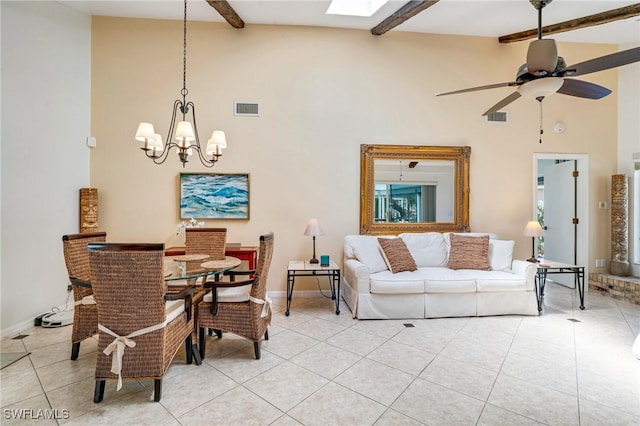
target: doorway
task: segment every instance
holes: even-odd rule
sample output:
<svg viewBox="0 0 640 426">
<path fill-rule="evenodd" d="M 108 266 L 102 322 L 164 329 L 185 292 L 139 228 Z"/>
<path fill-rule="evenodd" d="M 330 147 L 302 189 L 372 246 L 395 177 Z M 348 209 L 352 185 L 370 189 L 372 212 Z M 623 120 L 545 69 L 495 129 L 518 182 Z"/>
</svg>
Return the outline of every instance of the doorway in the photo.
<svg viewBox="0 0 640 426">
<path fill-rule="evenodd" d="M 585 267 L 585 271 L 588 275 L 589 243 L 588 233 L 589 227 L 589 174 L 588 154 L 568 154 L 534 154 L 534 194 L 532 218 L 540 220 L 547 227 L 545 231 L 544 244 L 541 248 L 544 258 L 560 262 L 574 264 Z M 570 276 L 558 275 L 551 278 L 556 282 L 573 287 L 573 281 Z"/>
</svg>

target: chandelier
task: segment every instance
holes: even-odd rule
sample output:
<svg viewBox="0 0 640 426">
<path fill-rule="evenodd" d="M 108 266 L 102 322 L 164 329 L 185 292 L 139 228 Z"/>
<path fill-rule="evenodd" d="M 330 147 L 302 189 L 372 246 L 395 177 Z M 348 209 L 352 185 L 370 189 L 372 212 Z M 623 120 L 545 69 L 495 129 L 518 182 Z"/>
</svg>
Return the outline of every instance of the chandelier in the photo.
<svg viewBox="0 0 640 426">
<path fill-rule="evenodd" d="M 195 104 L 191 101 L 187 102 L 186 97 L 188 93 L 186 86 L 186 60 L 187 38 L 187 0 L 184 0 L 183 36 L 183 87 L 180 93 L 182 98 L 175 100 L 171 122 L 167 137 L 167 143 L 163 146 L 161 134 L 155 132 L 153 124 L 141 121 L 136 132 L 135 139 L 144 143 L 142 149 L 148 158 L 152 159 L 157 165 L 165 162 L 171 150 L 175 148 L 179 159 L 184 168 L 190 156 L 196 153 L 204 166 L 211 167 L 217 162 L 222 155 L 222 149 L 227 148 L 225 133 L 220 130 L 214 130 L 204 149 L 200 143 L 195 114 Z"/>
</svg>

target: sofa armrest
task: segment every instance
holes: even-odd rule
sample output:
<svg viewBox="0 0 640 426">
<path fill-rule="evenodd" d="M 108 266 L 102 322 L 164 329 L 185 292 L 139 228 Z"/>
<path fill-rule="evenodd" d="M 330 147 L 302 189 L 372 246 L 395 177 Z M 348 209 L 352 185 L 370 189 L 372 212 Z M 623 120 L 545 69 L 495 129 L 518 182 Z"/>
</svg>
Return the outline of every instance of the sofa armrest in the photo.
<svg viewBox="0 0 640 426">
<path fill-rule="evenodd" d="M 370 293 L 370 268 L 356 259 L 352 258 L 345 258 L 343 263 L 344 271 L 344 279 L 350 284 L 352 288 L 357 289 L 357 293 Z"/>
<path fill-rule="evenodd" d="M 535 279 L 537 271 L 537 264 L 530 262 L 522 260 L 512 260 L 512 272 L 516 275 L 523 276 L 526 280 L 527 285 L 526 286 L 527 290 L 533 291 L 535 288 Z"/>
</svg>

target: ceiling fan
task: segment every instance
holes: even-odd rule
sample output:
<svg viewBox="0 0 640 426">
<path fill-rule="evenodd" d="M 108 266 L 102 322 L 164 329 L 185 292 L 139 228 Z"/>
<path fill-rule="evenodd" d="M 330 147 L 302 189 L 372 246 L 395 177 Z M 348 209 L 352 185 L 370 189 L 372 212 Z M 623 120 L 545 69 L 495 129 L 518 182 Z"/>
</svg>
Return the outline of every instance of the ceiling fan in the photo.
<svg viewBox="0 0 640 426">
<path fill-rule="evenodd" d="M 551 39 L 542 39 L 542 9 L 553 0 L 529 0 L 538 12 L 538 39 L 530 43 L 528 50 L 526 63 L 520 66 L 517 72 L 515 81 L 494 84 L 453 91 L 436 94 L 442 96 L 503 87 L 516 87 L 516 91 L 504 98 L 485 112 L 483 116 L 496 112 L 523 96 L 536 99 L 541 102 L 545 96 L 555 93 L 590 99 L 599 99 L 610 94 L 611 90 L 599 85 L 585 81 L 569 78 L 609 69 L 640 61 L 640 47 L 630 49 L 599 57 L 568 66 L 563 58 L 558 55 L 555 40 Z"/>
</svg>

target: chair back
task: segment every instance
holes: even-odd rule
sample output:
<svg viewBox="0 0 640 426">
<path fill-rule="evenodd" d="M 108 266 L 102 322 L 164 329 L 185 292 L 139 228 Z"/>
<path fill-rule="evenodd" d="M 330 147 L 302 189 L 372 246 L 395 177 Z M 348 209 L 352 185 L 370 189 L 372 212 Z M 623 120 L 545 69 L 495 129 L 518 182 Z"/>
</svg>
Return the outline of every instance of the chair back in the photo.
<svg viewBox="0 0 640 426">
<path fill-rule="evenodd" d="M 163 275 L 164 244 L 131 244 L 109 243 L 93 243 L 88 246 L 94 296 L 98 310 L 98 322 L 119 335 L 123 336 L 137 330 L 163 322 L 165 318 L 165 300 L 166 286 Z"/>
<path fill-rule="evenodd" d="M 209 255 L 209 260 L 222 260 L 225 258 L 226 240 L 227 228 L 186 228 L 185 233 L 186 254 L 205 254 Z"/>
<path fill-rule="evenodd" d="M 266 292 L 268 275 L 272 258 L 274 245 L 274 234 L 272 232 L 260 236 L 260 240 L 258 257 L 256 269 L 256 277 L 258 277 L 258 285 L 253 285 L 251 291 L 251 296 L 255 298 L 264 299 L 266 295 Z"/>
<path fill-rule="evenodd" d="M 93 233 L 83 233 L 63 235 L 62 239 L 63 243 L 63 253 L 65 262 L 69 277 L 73 277 L 82 281 L 91 282 L 91 273 L 87 246 L 89 243 L 102 242 L 106 242 L 106 232 L 95 232 Z M 78 301 L 84 297 L 92 294 L 92 289 L 73 285 L 74 300 Z"/>
</svg>

